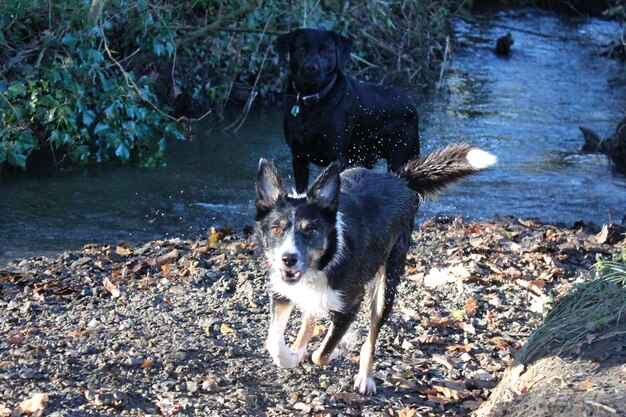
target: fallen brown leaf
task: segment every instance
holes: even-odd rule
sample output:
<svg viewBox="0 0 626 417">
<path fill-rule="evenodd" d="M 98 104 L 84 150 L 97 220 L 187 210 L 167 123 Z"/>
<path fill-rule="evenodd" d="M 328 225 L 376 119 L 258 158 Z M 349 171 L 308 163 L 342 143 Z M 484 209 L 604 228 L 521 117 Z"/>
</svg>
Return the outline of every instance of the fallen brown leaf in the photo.
<svg viewBox="0 0 626 417">
<path fill-rule="evenodd" d="M 399 410 L 398 411 L 398 417 L 412 417 L 415 415 L 416 411 L 415 409 L 408 407 L 410 406 L 405 406 L 403 409 Z"/>
<path fill-rule="evenodd" d="M 473 346 L 471 345 L 450 345 L 445 349 L 451 352 L 457 352 L 455 351 L 462 352 L 470 352 L 473 350 Z"/>
<path fill-rule="evenodd" d="M 476 313 L 478 305 L 478 301 L 474 298 L 469 298 L 466 302 L 464 306 L 465 313 L 466 317 L 473 317 Z"/>
<path fill-rule="evenodd" d="M 231 333 L 236 333 L 236 331 L 225 323 L 222 323 L 220 327 L 220 333 L 224 335 Z"/>
<path fill-rule="evenodd" d="M 508 343 L 509 342 L 504 341 L 504 342 L 497 343 L 495 346 L 496 349 L 501 350 L 508 350 L 510 346 Z"/>
<path fill-rule="evenodd" d="M 591 237 L 595 241 L 600 244 L 611 244 L 615 243 L 624 239 L 624 227 L 618 225 L 614 223 L 607 224 L 603 225 L 601 230 L 598 234 Z"/>
<path fill-rule="evenodd" d="M 433 389 L 434 389 L 439 393 L 445 397 L 445 398 L 450 400 L 457 401 L 461 399 L 461 394 L 459 390 L 442 386 L 434 385 L 433 384 Z"/>
<path fill-rule="evenodd" d="M 152 358 L 148 358 L 144 360 L 141 365 L 141 368 L 146 369 L 152 367 L 153 363 L 154 362 Z"/>
<path fill-rule="evenodd" d="M 445 405 L 455 401 L 442 396 L 438 394 L 436 395 L 427 395 L 427 397 L 428 401 L 429 401 L 443 405 Z"/>
<path fill-rule="evenodd" d="M 199 266 L 199 262 L 195 260 L 191 260 L 189 263 L 189 268 L 188 266 L 189 273 L 193 276 L 197 275 L 199 272 L 200 271 Z"/>
<path fill-rule="evenodd" d="M 494 317 L 493 311 L 492 310 L 488 310 L 487 315 L 487 322 L 489 327 L 495 327 L 494 321 L 493 317 Z"/>
<path fill-rule="evenodd" d="M 496 349 L 501 350 L 505 350 L 509 349 L 509 348 L 513 342 L 513 341 L 505 337 L 497 336 L 492 338 L 491 337 L 490 341 L 494 346 Z"/>
<path fill-rule="evenodd" d="M 163 273 L 163 275 L 169 275 L 171 271 L 169 264 L 164 264 L 160 266 Z"/>
<path fill-rule="evenodd" d="M 91 327 L 81 331 L 72 331 L 68 332 L 68 337 L 74 338 L 85 337 L 95 334 L 96 334 L 102 330 L 101 326 L 97 326 L 95 327 Z"/>
<path fill-rule="evenodd" d="M 9 345 L 22 345 L 24 341 L 24 338 L 20 333 L 16 332 L 11 332 L 8 336 L 8 341 Z"/>
<path fill-rule="evenodd" d="M 587 378 L 575 386 L 574 385 L 574 390 L 579 391 L 585 391 L 593 387 L 596 384 L 589 378 Z"/>
<path fill-rule="evenodd" d="M 364 399 L 360 394 L 349 392 L 344 391 L 341 391 L 331 394 L 331 396 L 340 400 L 349 405 L 355 403 L 361 403 L 365 400 Z"/>
<path fill-rule="evenodd" d="M 535 294 L 540 296 L 544 293 L 543 289 L 546 284 L 543 279 L 539 279 L 531 281 L 526 280 L 521 278 L 514 280 L 517 285 Z"/>
<path fill-rule="evenodd" d="M 479 224 L 471 224 L 466 227 L 468 233 L 469 232 L 471 234 L 477 234 L 481 235 L 484 234 L 483 230 L 481 229 Z"/>
<path fill-rule="evenodd" d="M 108 276 L 104 278 L 103 283 L 104 286 L 106 290 L 110 293 L 113 298 L 118 298 L 121 294 L 121 293 L 118 287 L 112 282 Z"/>
<path fill-rule="evenodd" d="M 173 250 L 164 255 L 160 256 L 161 257 L 156 258 L 156 263 L 158 266 L 162 266 L 163 264 L 175 262 L 178 258 L 179 257 L 179 253 L 177 249 L 173 249 Z"/>
<path fill-rule="evenodd" d="M 440 336 L 427 334 L 425 334 L 417 337 L 417 341 L 421 344 L 434 344 L 441 345 L 446 343 L 446 338 Z"/>
<path fill-rule="evenodd" d="M 532 220 L 528 220 L 518 219 L 518 223 L 526 227 L 531 228 L 536 228 L 540 226 L 535 222 Z"/>
<path fill-rule="evenodd" d="M 128 257 L 132 255 L 133 253 L 133 251 L 127 248 L 122 246 L 118 246 L 116 249 L 116 253 L 121 256 L 126 257 Z"/>
<path fill-rule="evenodd" d="M 45 405 L 49 398 L 48 394 L 44 393 L 36 393 L 30 398 L 25 400 L 17 407 L 16 411 L 20 414 L 25 415 L 29 415 L 33 414 L 37 412 L 43 412 Z"/>
<path fill-rule="evenodd" d="M 451 317 L 438 317 L 436 316 L 429 319 L 421 319 L 420 324 L 426 329 L 434 327 L 446 327 L 459 328 L 459 321 Z"/>
<path fill-rule="evenodd" d="M 38 301 L 38 302 L 43 303 L 45 302 L 45 298 L 44 294 L 40 293 L 38 290 L 34 290 L 33 293 L 34 298 Z"/>
</svg>

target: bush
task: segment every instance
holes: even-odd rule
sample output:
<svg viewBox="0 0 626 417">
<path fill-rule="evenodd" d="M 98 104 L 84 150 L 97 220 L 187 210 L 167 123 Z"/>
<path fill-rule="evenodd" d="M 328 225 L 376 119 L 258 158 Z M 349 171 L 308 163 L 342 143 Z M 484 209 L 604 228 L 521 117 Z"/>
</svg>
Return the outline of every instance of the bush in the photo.
<svg viewBox="0 0 626 417">
<path fill-rule="evenodd" d="M 157 101 L 152 89 L 154 81 L 146 76 L 136 77 L 133 73 L 121 72 L 106 54 L 107 41 L 100 26 L 84 27 L 88 9 L 83 2 L 71 1 L 59 6 L 33 0 L 29 1 L 9 1 L 0 16 L 1 24 L 0 42 L 7 46 L 0 53 L 0 61 L 5 63 L 2 69 L 3 79 L 0 83 L 0 162 L 24 168 L 28 157 L 40 148 L 48 147 L 57 163 L 68 160 L 72 163 L 81 165 L 115 159 L 124 162 L 133 160 L 145 165 L 162 164 L 167 136 L 182 138 L 181 126 L 173 122 L 165 112 L 156 110 L 148 103 Z"/>
<path fill-rule="evenodd" d="M 36 0 L 6 0 L 0 11 L 0 128 L 0 164 L 25 168 L 30 158 L 38 152 L 50 153 L 56 164 L 68 163 L 81 165 L 108 161 L 133 162 L 150 166 L 162 164 L 168 138 L 184 139 L 188 118 L 210 116 L 217 122 L 221 121 L 225 106 L 245 104 L 246 111 L 257 97 L 270 102 L 282 90 L 285 77 L 274 60 L 273 44 L 276 35 L 301 26 L 332 28 L 355 39 L 351 72 L 363 79 L 390 82 L 428 82 L 437 71 L 447 49 L 450 17 L 459 0 L 403 1 L 366 1 L 353 5 L 349 2 L 272 0 L 251 2 L 241 1 L 197 0 L 165 3 L 154 0 L 70 0 L 63 2 Z"/>
</svg>

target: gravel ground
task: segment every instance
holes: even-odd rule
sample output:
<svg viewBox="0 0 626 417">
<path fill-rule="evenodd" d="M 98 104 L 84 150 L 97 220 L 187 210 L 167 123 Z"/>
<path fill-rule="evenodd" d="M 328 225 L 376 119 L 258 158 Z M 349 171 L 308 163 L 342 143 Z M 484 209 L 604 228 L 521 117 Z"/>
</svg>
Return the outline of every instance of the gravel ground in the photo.
<svg viewBox="0 0 626 417">
<path fill-rule="evenodd" d="M 593 264 L 597 256 L 610 257 L 626 249 L 618 226 L 601 229 L 581 224 L 566 228 L 507 218 L 480 223 L 466 223 L 460 219 L 428 221 L 416 228 L 405 279 L 399 290 L 395 311 L 380 337 L 375 360 L 378 395 L 363 398 L 352 390 L 352 379 L 358 368 L 357 355 L 367 329 L 361 316 L 348 339 L 349 352 L 322 368 L 306 362 L 292 371 L 275 367 L 263 346 L 269 317 L 265 267 L 255 254 L 253 242 L 247 233 L 225 229 L 213 230 L 204 239 L 152 241 L 138 246 L 91 244 L 53 259 L 37 258 L 15 261 L 0 271 L 0 417 L 25 413 L 53 416 L 188 415 L 344 415 L 447 416 L 467 415 L 488 397 L 512 359 L 553 299 L 566 292 Z M 286 337 L 294 340 L 298 320 L 293 320 Z M 322 333 L 327 323 L 321 322 L 316 330 Z M 314 338 L 310 351 L 321 339 Z"/>
</svg>

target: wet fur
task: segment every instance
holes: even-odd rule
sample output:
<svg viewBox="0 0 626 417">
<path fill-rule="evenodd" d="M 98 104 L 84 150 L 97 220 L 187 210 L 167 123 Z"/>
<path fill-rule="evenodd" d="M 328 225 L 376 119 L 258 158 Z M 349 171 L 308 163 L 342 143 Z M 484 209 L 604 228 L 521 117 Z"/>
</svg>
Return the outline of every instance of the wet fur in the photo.
<svg viewBox="0 0 626 417">
<path fill-rule="evenodd" d="M 284 122 L 284 135 L 291 150 L 295 185 L 298 193 L 307 189 L 310 163 L 325 167 L 335 160 L 344 168 L 357 164 L 370 168 L 381 158 L 386 159 L 390 171 L 395 171 L 410 159 L 419 156 L 418 113 L 410 98 L 398 89 L 377 84 L 360 82 L 345 76 L 341 70 L 350 56 L 352 41 L 331 31 L 310 29 L 299 29 L 277 38 L 277 49 L 281 62 L 288 56 L 290 72 L 285 103 Z M 327 95 L 317 103 L 306 105 L 299 103 L 299 113 L 294 117 L 292 110 L 297 103 L 297 94 L 308 95 L 318 93 L 331 84 L 334 76 L 336 81 Z"/>
<path fill-rule="evenodd" d="M 495 163 L 495 156 L 466 145 L 456 145 L 409 162 L 395 174 L 378 172 L 360 168 L 349 169 L 341 173 L 337 164 L 330 165 L 303 195 L 291 196 L 286 193 L 276 169 L 265 160 L 261 160 L 257 182 L 257 234 L 271 268 L 270 277 L 271 293 L 270 297 L 271 315 L 267 347 L 275 363 L 283 367 L 294 367 L 304 359 L 314 317 L 329 314 L 332 324 L 321 346 L 312 355 L 313 362 L 320 365 L 326 364 L 364 302 L 370 317 L 370 331 L 361 351 L 361 360 L 354 387 L 364 394 L 375 393 L 376 389 L 372 374 L 375 343 L 380 329 L 390 314 L 410 244 L 415 212 L 421 199 L 438 193 L 448 185 Z M 286 322 L 295 305 L 303 311 L 303 323 L 297 341 L 291 351 L 285 346 L 284 337 Z"/>
</svg>

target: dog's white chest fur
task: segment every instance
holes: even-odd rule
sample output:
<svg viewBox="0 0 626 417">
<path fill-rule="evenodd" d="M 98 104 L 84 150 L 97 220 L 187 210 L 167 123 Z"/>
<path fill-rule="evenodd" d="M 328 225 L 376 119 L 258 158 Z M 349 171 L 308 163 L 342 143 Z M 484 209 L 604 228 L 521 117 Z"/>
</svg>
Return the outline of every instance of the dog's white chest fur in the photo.
<svg viewBox="0 0 626 417">
<path fill-rule="evenodd" d="M 308 271 L 297 284 L 293 285 L 287 284 L 282 280 L 280 272 L 274 271 L 271 275 L 271 285 L 274 292 L 287 298 L 293 302 L 302 310 L 307 313 L 319 316 L 327 314 L 331 311 L 342 311 L 344 306 L 340 292 L 332 289 L 328 286 L 328 281 L 325 273 L 321 271 Z"/>
</svg>

